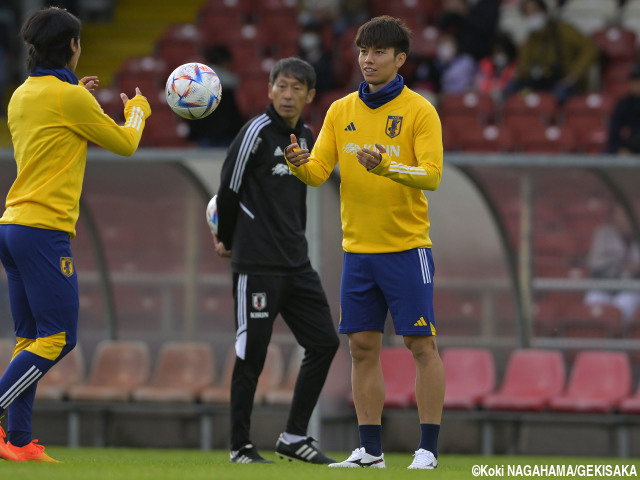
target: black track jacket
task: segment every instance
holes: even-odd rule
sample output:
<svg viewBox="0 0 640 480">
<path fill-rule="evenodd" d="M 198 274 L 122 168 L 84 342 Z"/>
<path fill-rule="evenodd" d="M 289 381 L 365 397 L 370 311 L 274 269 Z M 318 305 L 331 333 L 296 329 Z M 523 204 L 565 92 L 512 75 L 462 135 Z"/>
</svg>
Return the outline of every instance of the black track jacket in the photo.
<svg viewBox="0 0 640 480">
<path fill-rule="evenodd" d="M 246 123 L 230 145 L 222 169 L 217 201 L 218 211 L 218 238 L 232 253 L 231 266 L 234 273 L 274 275 L 296 272 L 309 265 L 307 240 L 305 236 L 306 220 L 306 185 L 292 175 L 284 157 L 284 150 L 290 143 L 290 133 L 295 134 L 301 147 L 311 149 L 313 145 L 313 135 L 300 119 L 294 129 L 285 124 L 271 103 L 265 112 Z"/>
</svg>

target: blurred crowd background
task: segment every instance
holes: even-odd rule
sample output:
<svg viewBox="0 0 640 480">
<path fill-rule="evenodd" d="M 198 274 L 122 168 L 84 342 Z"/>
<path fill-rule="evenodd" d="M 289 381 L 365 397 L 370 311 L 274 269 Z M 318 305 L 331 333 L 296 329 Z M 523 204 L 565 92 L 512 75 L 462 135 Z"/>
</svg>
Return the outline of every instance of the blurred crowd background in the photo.
<svg viewBox="0 0 640 480">
<path fill-rule="evenodd" d="M 0 0 L 0 89 L 3 93 L 2 116 L 12 90 L 24 79 L 23 54 L 17 31 L 26 10 L 48 3 L 66 7 L 85 21 L 82 35 L 83 57 L 79 67 L 79 75 L 99 74 L 102 87 L 97 95 L 106 111 L 118 119 L 122 114 L 117 93 L 139 86 L 156 107 L 164 103 L 163 86 L 169 73 L 182 62 L 199 61 L 211 65 L 222 78 L 224 100 L 217 114 L 198 122 L 183 122 L 164 108 L 156 108 L 142 143 L 152 147 L 226 146 L 244 121 L 264 109 L 269 69 L 278 58 L 296 54 L 313 64 L 318 74 L 317 99 L 306 111 L 306 120 L 317 132 L 330 102 L 356 89 L 361 79 L 353 40 L 358 26 L 372 16 L 387 14 L 403 18 L 414 33 L 410 58 L 401 71 L 407 85 L 427 96 L 437 107 L 443 119 L 445 148 L 450 151 L 603 152 L 636 152 L 640 149 L 637 104 L 640 93 L 640 67 L 634 67 L 638 61 L 640 25 L 640 0 L 400 0 L 394 3 L 380 0 L 267 0 L 259 2 L 244 0 L 188 0 L 179 4 L 123 0 L 72 0 L 55 2 Z"/>
</svg>

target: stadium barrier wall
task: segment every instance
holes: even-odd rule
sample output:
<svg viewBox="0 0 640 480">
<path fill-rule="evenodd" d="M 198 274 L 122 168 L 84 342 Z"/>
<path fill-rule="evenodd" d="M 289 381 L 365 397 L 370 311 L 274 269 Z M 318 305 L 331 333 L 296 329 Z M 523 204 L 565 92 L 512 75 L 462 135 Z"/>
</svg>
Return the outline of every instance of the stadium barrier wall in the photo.
<svg viewBox="0 0 640 480">
<path fill-rule="evenodd" d="M 578 349 L 599 348 L 637 352 L 640 344 L 634 323 L 618 334 L 598 336 L 569 335 L 557 324 L 545 325 L 537 313 L 544 299 L 559 295 L 562 304 L 570 295 L 573 301 L 591 288 L 640 290 L 639 280 L 595 281 L 586 276 L 584 256 L 594 224 L 581 225 L 575 218 L 590 217 L 600 219 L 607 204 L 615 202 L 624 207 L 638 240 L 640 160 L 635 157 L 564 155 L 472 154 L 446 153 L 443 181 L 437 192 L 428 192 L 436 268 L 436 309 L 440 346 L 483 346 L 493 349 L 500 377 L 509 351 L 519 347 L 555 348 L 564 352 L 569 363 Z M 234 342 L 229 266 L 214 255 L 204 216 L 205 205 L 217 186 L 224 150 L 140 150 L 131 158 L 121 158 L 98 149 L 90 148 L 78 232 L 72 246 L 79 276 L 81 295 L 81 317 L 79 339 L 88 359 L 101 339 L 143 339 L 155 351 L 164 340 L 211 340 L 221 366 L 226 347 Z M 308 231 L 312 261 L 320 272 L 335 316 L 337 315 L 341 264 L 338 171 L 325 186 L 310 190 Z M 331 371 L 320 405 L 322 423 L 352 419 L 345 400 L 349 387 L 349 361 L 345 343 Z M 0 150 L 0 196 L 5 196 L 16 174 L 11 150 Z M 274 332 L 274 341 L 292 347 L 294 340 L 280 321 Z M 6 282 L 3 271 L 0 276 L 0 318 L 10 318 L 5 294 Z M 0 336 L 12 337 L 11 321 L 0 323 Z M 536 235 L 542 232 L 552 238 L 549 245 L 539 248 Z M 385 333 L 385 344 L 399 343 L 390 330 Z"/>
</svg>

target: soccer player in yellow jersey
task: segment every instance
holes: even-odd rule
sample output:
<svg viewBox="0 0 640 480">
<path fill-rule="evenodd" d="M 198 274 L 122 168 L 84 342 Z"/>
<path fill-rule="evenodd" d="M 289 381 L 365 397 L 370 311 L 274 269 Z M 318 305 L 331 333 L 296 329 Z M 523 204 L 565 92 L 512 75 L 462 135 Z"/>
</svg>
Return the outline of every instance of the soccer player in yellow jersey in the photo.
<svg viewBox="0 0 640 480">
<path fill-rule="evenodd" d="M 122 93 L 126 122 L 122 127 L 107 116 L 90 92 L 98 83 L 97 77 L 85 77 L 81 83 L 74 73 L 80 56 L 80 21 L 66 10 L 51 7 L 34 12 L 22 26 L 21 35 L 29 48 L 27 63 L 28 78 L 13 94 L 8 107 L 8 120 L 17 166 L 17 176 L 7 196 L 6 209 L 0 220 L 0 258 L 7 274 L 11 307 L 17 341 L 12 361 L 0 379 L 0 418 L 9 411 L 9 441 L 5 443 L 5 433 L 0 427 L 0 459 L 33 462 L 55 462 L 31 436 L 31 419 L 37 381 L 76 345 L 79 303 L 77 278 L 69 241 L 74 237 L 86 160 L 87 142 L 91 141 L 117 154 L 131 156 L 137 149 L 150 107 L 138 88 L 131 101 Z"/>
<path fill-rule="evenodd" d="M 312 151 L 300 148 L 294 135 L 284 153 L 293 174 L 307 184 L 317 187 L 328 178 L 335 166 L 339 163 L 341 178 L 341 209 L 344 257 L 341 287 L 341 317 L 339 332 L 348 335 L 352 362 L 352 387 L 359 428 L 360 445 L 347 460 L 328 466 L 385 468 L 381 442 L 381 420 L 385 391 L 380 359 L 386 311 L 391 311 L 395 329 L 413 355 L 417 370 L 415 391 L 420 422 L 421 440 L 409 469 L 432 469 L 437 467 L 437 445 L 444 395 L 444 372 L 436 344 L 433 305 L 433 263 L 429 233 L 428 202 L 422 190 L 435 190 L 441 181 L 443 158 L 441 126 L 436 110 L 426 99 L 407 88 L 398 72 L 406 60 L 410 44 L 410 32 L 401 20 L 386 15 L 371 20 L 359 28 L 354 42 L 359 50 L 359 63 L 364 79 L 359 90 L 333 103 L 327 113 L 321 130 Z"/>
</svg>

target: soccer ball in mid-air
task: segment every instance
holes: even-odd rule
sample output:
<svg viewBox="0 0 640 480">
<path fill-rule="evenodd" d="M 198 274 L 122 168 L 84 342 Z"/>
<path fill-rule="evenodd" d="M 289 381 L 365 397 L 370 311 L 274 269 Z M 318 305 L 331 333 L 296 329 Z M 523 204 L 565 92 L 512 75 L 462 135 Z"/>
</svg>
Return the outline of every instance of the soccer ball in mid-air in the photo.
<svg viewBox="0 0 640 480">
<path fill-rule="evenodd" d="M 191 120 L 203 118 L 212 113 L 220 103 L 222 92 L 220 80 L 214 70 L 203 64 L 194 62 L 181 65 L 170 74 L 166 83 L 166 96 L 167 102 L 173 111 L 182 117 Z"/>
<path fill-rule="evenodd" d="M 218 222 L 217 199 L 217 195 L 214 195 L 209 202 L 206 209 L 206 220 L 212 232 L 217 236 L 218 230 Z"/>
</svg>

